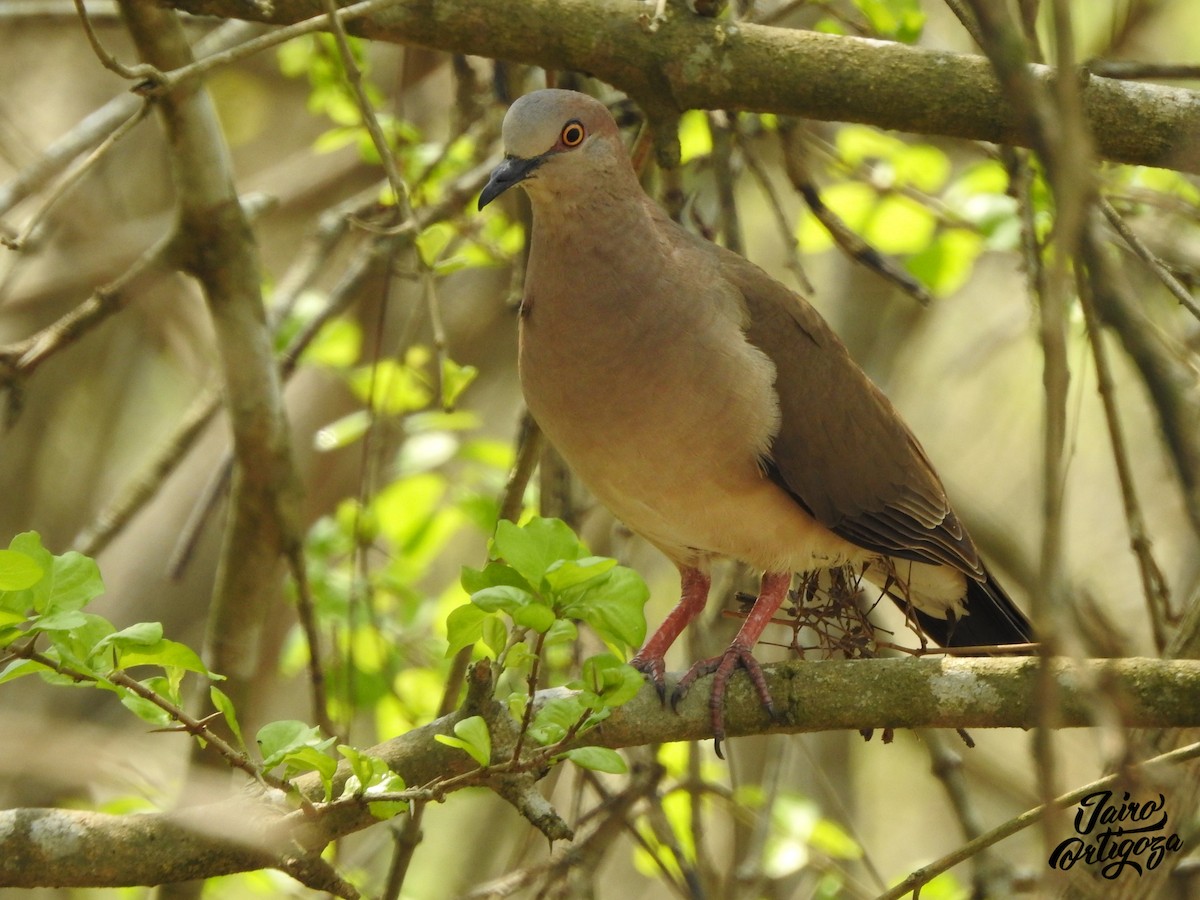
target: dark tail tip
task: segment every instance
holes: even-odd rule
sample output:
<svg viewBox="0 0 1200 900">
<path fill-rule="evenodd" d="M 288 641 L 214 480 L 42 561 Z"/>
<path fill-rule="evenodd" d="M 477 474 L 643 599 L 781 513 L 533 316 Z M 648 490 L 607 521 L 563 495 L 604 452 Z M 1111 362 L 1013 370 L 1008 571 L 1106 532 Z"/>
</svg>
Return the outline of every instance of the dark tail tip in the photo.
<svg viewBox="0 0 1200 900">
<path fill-rule="evenodd" d="M 945 647 L 956 647 L 1016 644 L 1033 642 L 1031 624 L 992 576 L 988 573 L 984 582 L 968 579 L 966 605 L 967 615 L 955 620 L 936 618 L 914 609 L 916 618 L 923 631 L 938 644 Z"/>
</svg>

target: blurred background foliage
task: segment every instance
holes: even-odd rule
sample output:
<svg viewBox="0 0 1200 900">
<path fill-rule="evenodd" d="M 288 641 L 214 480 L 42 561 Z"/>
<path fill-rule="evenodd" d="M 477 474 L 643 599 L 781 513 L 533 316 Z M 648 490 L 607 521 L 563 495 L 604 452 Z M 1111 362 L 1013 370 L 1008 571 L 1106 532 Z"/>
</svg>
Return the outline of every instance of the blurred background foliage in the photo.
<svg viewBox="0 0 1200 900">
<path fill-rule="evenodd" d="M 354 41 L 368 96 L 423 228 L 413 239 L 387 233 L 394 196 L 331 38 L 310 36 L 217 70 L 208 78 L 243 196 L 259 198 L 253 215 L 274 339 L 288 376 L 285 394 L 304 491 L 305 549 L 328 688 L 327 716 L 353 745 L 364 748 L 431 720 L 458 688 L 446 618 L 467 601 L 459 572 L 483 564 L 523 442 L 514 349 L 526 210 L 515 195 L 478 214 L 473 202 L 498 148 L 504 101 L 546 83 L 543 72 L 413 48 Z M 992 566 L 1020 602 L 1036 592 L 1041 529 L 1042 359 L 1022 229 L 1046 241 L 1056 213 L 1040 172 L 1019 199 L 1004 157 L 991 145 L 760 115 L 690 111 L 680 121 L 681 169 L 645 171 L 646 184 L 685 224 L 740 250 L 812 299 L 920 436 Z M 0 439 L 0 545 L 32 529 L 55 554 L 75 547 L 97 558 L 108 590 L 92 607 L 117 626 L 161 621 L 168 637 L 200 648 L 220 543 L 229 446 L 216 398 L 213 334 L 195 286 L 164 265 L 152 265 L 122 292 L 125 307 L 7 391 L 9 419 Z M 734 740 L 725 765 L 703 743 L 626 755 L 663 768 L 593 869 L 562 880 L 563 896 L 865 897 L 963 841 L 964 817 L 930 767 L 963 775 L 980 819 L 991 825 L 1036 803 L 1027 734 L 979 733 L 972 751 L 943 736 L 898 733 L 889 745 L 850 733 Z M 127 102 L 127 84 L 97 64 L 70 5 L 49 0 L 2 0 L 0 72 L 0 215 L 6 237 L 23 245 L 0 254 L 0 346 L 26 339 L 126 271 L 169 226 L 173 194 L 159 130 L 148 117 L 51 204 L 53 178 L 22 195 L 11 190 L 55 141 L 108 104 Z M 71 804 L 120 811 L 174 803 L 189 755 L 183 739 L 151 734 L 117 702 L 24 679 L 0 686 L 0 797 L 5 805 Z M 1067 645 L 1073 652 L 1156 654 L 1081 315 L 1070 321 L 1066 563 L 1080 631 Z M 466 791 L 430 808 L 400 897 L 448 898 L 545 860 L 545 842 L 506 804 L 484 791 Z M 1178 613 L 1200 577 L 1195 515 L 1139 370 L 1116 352 L 1116 398 L 1150 539 Z M 1200 252 L 1196 179 L 1170 171 L 1104 164 L 1097 169 L 1101 194 L 1185 285 L 1192 285 Z M 1200 8 L 1188 0 L 1072 2 L 1079 58 L 1193 62 L 1199 52 Z M 977 52 L 949 8 L 936 0 L 758 2 L 748 16 L 775 24 Z M 642 572 L 651 586 L 648 619 L 659 622 L 675 598 L 674 570 L 585 496 L 550 455 L 509 513 L 561 515 L 592 548 Z M 263 635 L 252 708 L 237 711 L 248 732 L 271 720 L 309 720 L 308 643 L 294 613 L 294 590 L 282 586 Z M 1138 308 L 1195 364 L 1198 324 L 1114 235 Z M 340 871 L 375 894 L 383 889 L 401 826 L 380 825 L 336 848 Z M 626 777 L 566 767 L 547 779 L 556 806 L 574 821 L 621 788 Z M 1111 735 L 1088 730 L 1055 735 L 1065 784 L 1091 780 L 1119 749 Z M 307 896 L 278 872 L 212 878 L 204 897 Z M 568 683 L 602 642 L 587 634 L 548 645 L 545 683 Z M 1020 835 L 994 851 L 1022 883 L 1046 870 L 1037 835 Z M 672 666 L 714 652 L 733 626 L 714 603 L 708 629 L 694 629 Z M 113 6 L 87 4 L 98 34 L 119 58 L 133 58 Z M 589 89 L 614 103 L 633 143 L 640 115 L 605 86 L 559 72 L 559 83 Z M 923 897 L 967 897 L 973 869 L 965 865 L 923 889 Z M 192 38 L 254 27 L 187 18 Z M 494 655 L 504 642 L 480 640 L 474 653 Z M 187 415 L 206 423 L 178 438 Z M 802 201 L 815 188 L 827 213 Z M 745 575 L 724 573 L 727 594 Z"/>
</svg>

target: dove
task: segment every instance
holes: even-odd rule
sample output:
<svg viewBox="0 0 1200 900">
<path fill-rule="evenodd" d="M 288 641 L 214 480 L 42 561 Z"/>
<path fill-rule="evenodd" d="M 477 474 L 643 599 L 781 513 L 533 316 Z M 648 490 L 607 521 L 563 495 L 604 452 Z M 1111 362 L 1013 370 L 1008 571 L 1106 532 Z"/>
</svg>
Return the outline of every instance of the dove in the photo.
<svg viewBox="0 0 1200 900">
<path fill-rule="evenodd" d="M 718 755 L 724 738 L 725 689 L 735 670 L 745 669 L 769 714 L 776 711 L 753 648 L 791 590 L 794 574 L 850 567 L 898 603 L 925 634 L 945 647 L 1029 642 L 1031 625 L 988 571 L 924 450 L 883 393 L 872 383 L 822 317 L 806 300 L 739 255 L 684 230 L 643 192 L 612 115 L 601 102 L 583 93 L 548 88 L 525 95 L 511 105 L 501 126 L 505 155 L 479 196 L 479 210 L 516 185 L 525 190 L 532 208 L 529 258 L 519 316 L 519 373 L 527 407 L 545 435 L 600 503 L 673 562 L 681 575 L 681 599 L 632 660 L 665 697 L 665 653 L 707 604 L 714 561 L 734 559 L 763 572 L 759 593 L 735 638 L 720 656 L 695 663 L 674 688 L 673 703 L 700 677 L 713 674 L 709 711 Z"/>
</svg>

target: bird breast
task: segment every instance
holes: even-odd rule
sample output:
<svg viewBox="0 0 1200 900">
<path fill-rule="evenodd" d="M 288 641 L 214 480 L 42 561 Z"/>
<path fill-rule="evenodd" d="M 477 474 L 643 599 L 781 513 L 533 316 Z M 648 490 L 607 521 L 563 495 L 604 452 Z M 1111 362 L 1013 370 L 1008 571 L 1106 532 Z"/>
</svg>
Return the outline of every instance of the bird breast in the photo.
<svg viewBox="0 0 1200 900">
<path fill-rule="evenodd" d="M 678 561 L 695 553 L 744 556 L 743 543 L 712 533 L 715 519 L 741 518 L 740 507 L 752 493 L 780 493 L 764 479 L 760 464 L 780 423 L 772 362 L 745 339 L 738 295 L 712 290 L 718 276 L 715 265 L 700 255 L 682 265 L 654 265 L 664 254 L 647 252 L 644 260 L 589 257 L 535 233 L 527 284 L 538 286 L 527 295 L 521 323 L 520 373 L 527 404 L 536 421 L 583 482 L 617 517 Z M 667 271 L 690 273 L 688 280 L 670 280 Z M 687 247 L 670 249 L 670 253 L 688 253 Z"/>
</svg>

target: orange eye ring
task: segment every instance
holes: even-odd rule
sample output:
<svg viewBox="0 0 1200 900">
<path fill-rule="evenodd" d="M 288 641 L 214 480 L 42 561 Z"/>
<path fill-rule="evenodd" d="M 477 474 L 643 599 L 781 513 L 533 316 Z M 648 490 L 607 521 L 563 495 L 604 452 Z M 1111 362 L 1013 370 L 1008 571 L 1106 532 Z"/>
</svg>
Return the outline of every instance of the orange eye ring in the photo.
<svg viewBox="0 0 1200 900">
<path fill-rule="evenodd" d="M 586 137 L 586 130 L 581 122 L 577 120 L 572 120 L 565 124 L 560 134 L 560 140 L 563 145 L 568 148 L 574 148 L 580 145 Z"/>
</svg>

